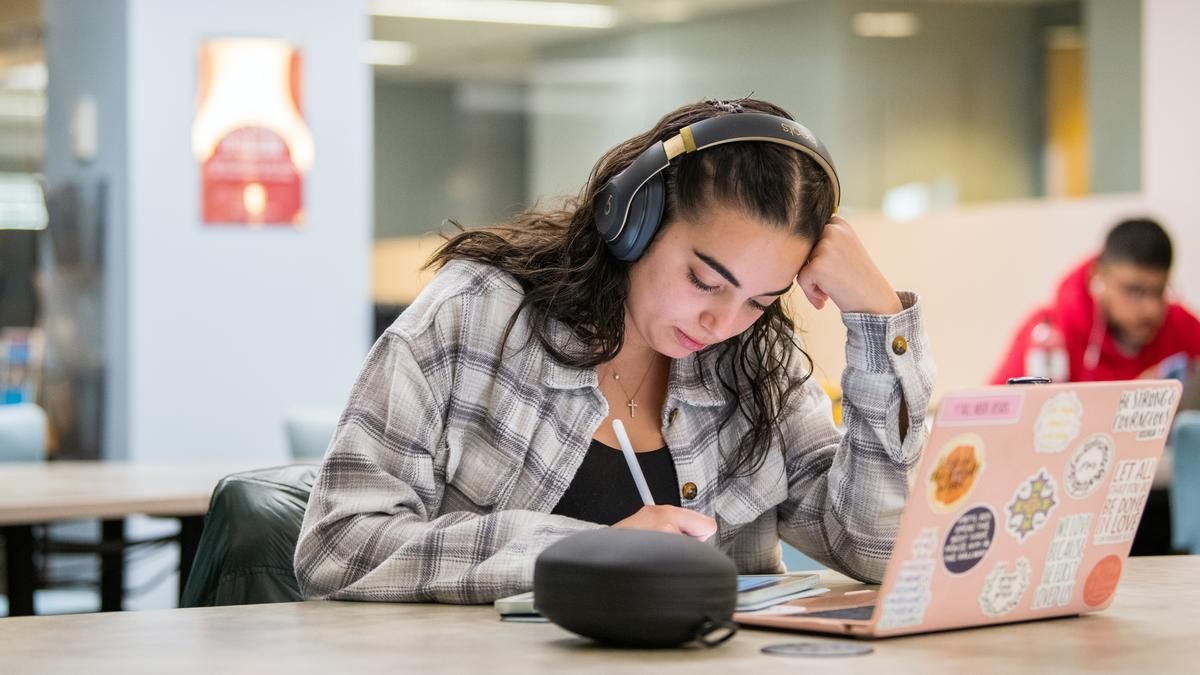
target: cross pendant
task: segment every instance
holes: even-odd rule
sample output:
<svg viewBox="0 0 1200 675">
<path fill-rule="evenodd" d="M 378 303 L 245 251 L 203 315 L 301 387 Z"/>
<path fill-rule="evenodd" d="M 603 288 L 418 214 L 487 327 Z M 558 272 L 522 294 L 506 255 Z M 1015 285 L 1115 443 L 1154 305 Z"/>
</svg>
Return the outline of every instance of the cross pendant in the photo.
<svg viewBox="0 0 1200 675">
<path fill-rule="evenodd" d="M 631 420 L 635 415 L 635 410 L 638 405 L 632 399 L 628 401 L 627 406 L 630 410 L 630 414 Z"/>
</svg>

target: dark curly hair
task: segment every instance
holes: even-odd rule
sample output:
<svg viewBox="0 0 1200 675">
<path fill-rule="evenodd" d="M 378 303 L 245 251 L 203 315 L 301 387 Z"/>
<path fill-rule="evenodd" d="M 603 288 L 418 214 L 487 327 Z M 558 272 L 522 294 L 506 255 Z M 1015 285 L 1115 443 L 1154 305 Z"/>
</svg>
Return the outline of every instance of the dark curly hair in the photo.
<svg viewBox="0 0 1200 675">
<path fill-rule="evenodd" d="M 525 294 L 505 333 L 506 342 L 520 311 L 526 311 L 534 335 L 552 357 L 571 367 L 594 367 L 614 358 L 623 346 L 629 265 L 610 254 L 593 223 L 594 200 L 601 188 L 652 144 L 674 137 L 682 127 L 716 116 L 758 111 L 792 119 L 786 111 L 768 102 L 748 98 L 729 101 L 709 100 L 681 107 L 663 117 L 652 129 L 614 147 L 597 162 L 583 191 L 557 209 L 531 208 L 502 224 L 462 231 L 451 237 L 432 256 L 425 267 L 436 269 L 455 259 L 478 261 L 498 268 L 517 278 Z M 833 188 L 827 175 L 810 157 L 783 145 L 760 142 L 735 142 L 677 156 L 663 172 L 666 191 L 663 230 L 677 217 L 691 217 L 716 202 L 816 243 L 834 210 Z M 726 478 L 751 474 L 759 469 L 797 390 L 812 373 L 812 360 L 796 341 L 794 325 L 782 302 L 775 302 L 744 333 L 706 348 L 717 352 L 717 373 L 697 373 L 708 387 L 717 384 L 732 395 L 721 424 L 722 428 L 739 413 L 750 427 L 721 473 Z M 551 321 L 567 325 L 586 349 L 570 353 L 551 340 Z M 796 352 L 808 361 L 803 378 L 789 377 L 788 370 Z"/>
</svg>

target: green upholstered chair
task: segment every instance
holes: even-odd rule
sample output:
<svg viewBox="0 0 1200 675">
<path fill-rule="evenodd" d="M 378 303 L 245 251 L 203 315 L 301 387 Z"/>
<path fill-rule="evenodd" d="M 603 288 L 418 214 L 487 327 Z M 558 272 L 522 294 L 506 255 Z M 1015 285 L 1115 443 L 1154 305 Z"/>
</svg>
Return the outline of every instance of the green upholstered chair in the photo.
<svg viewBox="0 0 1200 675">
<path fill-rule="evenodd" d="M 297 601 L 302 599 L 293 570 L 293 557 L 301 525 L 318 466 L 314 464 L 299 464 L 236 473 L 223 478 L 213 492 L 196 556 L 180 602 L 181 607 L 231 605 Z"/>
</svg>

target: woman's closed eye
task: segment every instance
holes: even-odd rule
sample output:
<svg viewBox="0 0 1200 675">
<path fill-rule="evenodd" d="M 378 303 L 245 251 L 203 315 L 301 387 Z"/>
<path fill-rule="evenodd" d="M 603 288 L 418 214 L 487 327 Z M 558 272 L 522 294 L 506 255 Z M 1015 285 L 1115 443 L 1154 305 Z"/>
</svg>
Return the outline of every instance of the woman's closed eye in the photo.
<svg viewBox="0 0 1200 675">
<path fill-rule="evenodd" d="M 703 292 L 708 293 L 714 293 L 719 290 L 720 286 L 714 285 L 708 285 L 702 282 L 690 268 L 688 274 L 689 279 L 693 285 Z"/>
<path fill-rule="evenodd" d="M 696 288 L 705 293 L 710 294 L 717 293 L 720 289 L 720 285 L 709 285 L 700 280 L 696 274 L 689 268 L 688 273 L 689 280 Z M 768 307 L 752 299 L 747 302 L 754 309 L 761 312 L 765 312 Z"/>
</svg>

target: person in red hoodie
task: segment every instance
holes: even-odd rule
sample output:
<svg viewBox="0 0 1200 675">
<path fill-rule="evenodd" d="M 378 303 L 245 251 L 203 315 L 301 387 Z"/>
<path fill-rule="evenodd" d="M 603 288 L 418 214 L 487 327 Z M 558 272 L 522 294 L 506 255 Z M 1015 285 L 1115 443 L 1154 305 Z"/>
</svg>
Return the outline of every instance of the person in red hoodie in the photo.
<svg viewBox="0 0 1200 675">
<path fill-rule="evenodd" d="M 1107 235 L 1102 252 L 1073 269 L 1060 283 L 1054 303 L 1035 310 L 1021 323 L 1006 354 L 991 378 L 992 384 L 1003 384 L 1010 378 L 1024 376 L 1047 376 L 1056 381 L 1089 381 L 1134 379 L 1144 377 L 1173 377 L 1184 380 L 1200 359 L 1200 321 L 1181 305 L 1169 299 L 1167 289 L 1173 253 L 1170 238 L 1159 224 L 1149 219 L 1130 219 L 1117 224 Z"/>
</svg>

